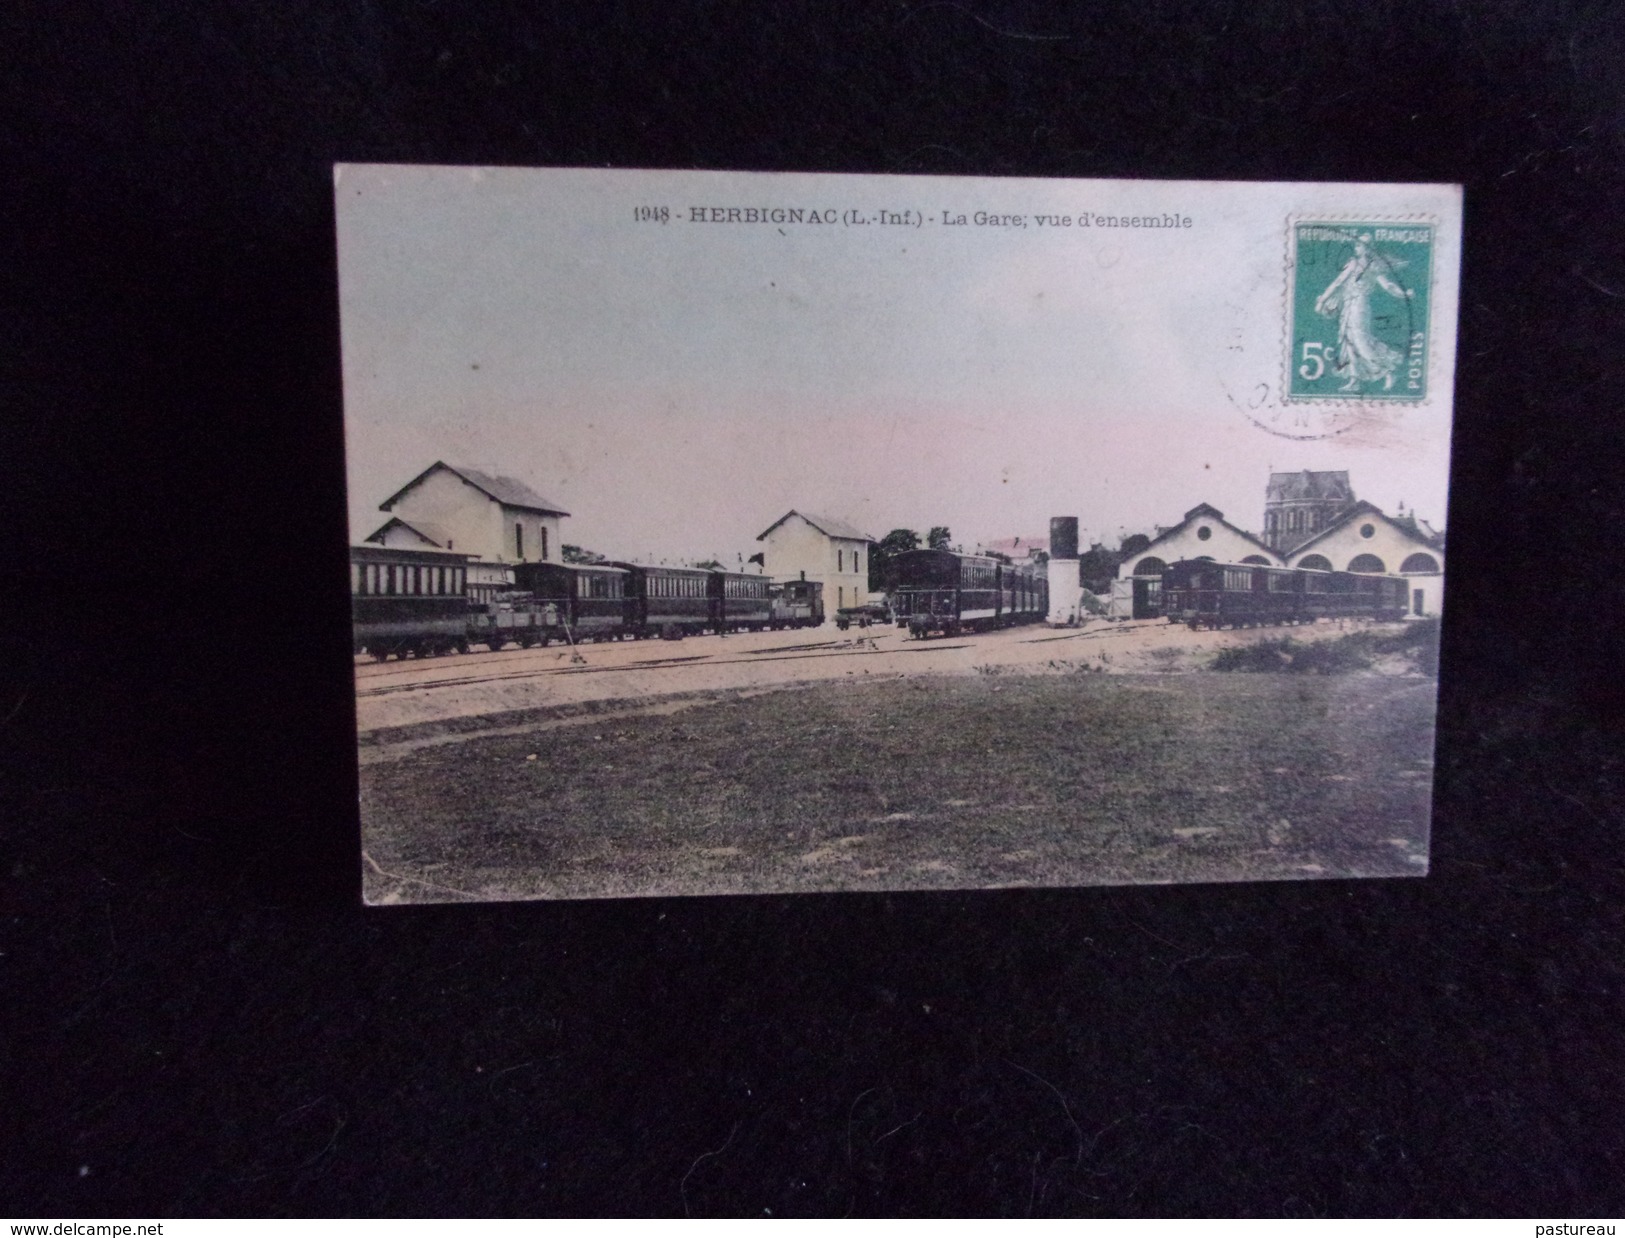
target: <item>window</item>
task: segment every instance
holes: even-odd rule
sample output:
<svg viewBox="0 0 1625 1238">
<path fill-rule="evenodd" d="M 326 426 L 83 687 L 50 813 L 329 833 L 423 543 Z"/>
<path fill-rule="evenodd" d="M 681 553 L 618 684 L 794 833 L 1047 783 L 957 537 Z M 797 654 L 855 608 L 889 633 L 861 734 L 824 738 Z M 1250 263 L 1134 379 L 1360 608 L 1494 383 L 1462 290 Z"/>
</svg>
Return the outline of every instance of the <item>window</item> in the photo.
<svg viewBox="0 0 1625 1238">
<path fill-rule="evenodd" d="M 514 527 L 515 541 L 515 557 L 523 561 L 524 555 L 524 550 L 523 527 L 522 523 L 516 522 Z"/>
<path fill-rule="evenodd" d="M 861 560 L 861 552 L 853 551 L 853 569 L 854 573 L 859 573 L 862 571 Z"/>
<path fill-rule="evenodd" d="M 1374 525 L 1367 523 L 1361 526 L 1359 530 L 1360 536 L 1364 539 L 1369 539 L 1373 537 L 1376 531 Z"/>
<path fill-rule="evenodd" d="M 1166 564 L 1159 558 L 1152 556 L 1143 559 L 1136 564 L 1132 572 L 1133 576 L 1159 576 L 1166 568 Z"/>
<path fill-rule="evenodd" d="M 545 561 L 548 556 L 548 530 L 544 525 L 540 530 L 540 558 Z"/>
<path fill-rule="evenodd" d="M 1206 526 L 1200 526 L 1197 532 L 1198 539 L 1204 541 L 1209 540 L 1212 535 L 1212 531 L 1210 527 Z"/>
<path fill-rule="evenodd" d="M 1429 554 L 1419 552 L 1411 555 L 1404 560 L 1400 566 L 1400 572 L 1404 574 L 1413 573 L 1436 573 L 1440 570 L 1437 561 Z"/>
<path fill-rule="evenodd" d="M 1330 561 L 1320 554 L 1310 554 L 1301 559 L 1297 566 L 1303 569 L 1319 571 L 1332 571 L 1332 565 Z"/>
<path fill-rule="evenodd" d="M 1356 573 L 1384 573 L 1386 568 L 1383 562 L 1379 557 L 1369 554 L 1361 554 L 1351 561 L 1347 570 Z"/>
</svg>

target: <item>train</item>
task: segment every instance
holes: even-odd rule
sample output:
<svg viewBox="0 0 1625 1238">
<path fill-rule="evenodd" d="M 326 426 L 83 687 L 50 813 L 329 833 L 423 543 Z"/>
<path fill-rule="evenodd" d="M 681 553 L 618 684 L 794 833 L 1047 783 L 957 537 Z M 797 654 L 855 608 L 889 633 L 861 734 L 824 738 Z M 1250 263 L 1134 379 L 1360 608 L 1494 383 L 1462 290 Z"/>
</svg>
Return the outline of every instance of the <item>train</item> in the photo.
<svg viewBox="0 0 1625 1238">
<path fill-rule="evenodd" d="M 382 661 L 392 654 L 403 657 L 412 652 L 420 656 L 467 651 L 470 643 L 470 604 L 467 593 L 467 555 L 450 552 L 400 549 L 370 546 L 351 546 L 350 569 L 353 638 L 356 653 L 367 652 Z"/>
<path fill-rule="evenodd" d="M 587 564 L 526 563 L 514 565 L 514 587 L 475 601 L 467 595 L 468 556 L 445 551 L 386 548 L 368 545 L 351 547 L 351 582 L 354 650 L 380 659 L 464 652 L 477 643 L 496 651 L 510 644 L 527 648 L 556 641 L 611 640 L 815 627 L 825 621 L 821 582 L 800 580 L 776 583 L 763 576 L 721 570 L 643 565 L 626 562 Z"/>
<path fill-rule="evenodd" d="M 923 639 L 936 632 L 947 636 L 1045 620 L 1049 607 L 1047 571 L 1037 565 L 1007 563 L 995 558 L 940 550 L 920 549 L 900 553 L 890 560 L 892 613 L 898 627 L 906 627 L 913 637 Z"/>
<path fill-rule="evenodd" d="M 378 658 L 440 655 L 482 644 L 493 650 L 550 644 L 818 627 L 826 620 L 821 582 L 800 580 L 775 582 L 764 576 L 720 570 L 610 562 L 591 564 L 530 563 L 514 565 L 514 588 L 474 600 L 467 585 L 470 556 L 447 551 L 363 545 L 350 548 L 354 650 Z M 1176 562 L 1162 572 L 1154 612 L 1193 629 L 1309 623 L 1326 617 L 1400 621 L 1407 615 L 1408 581 L 1400 576 L 1223 563 L 1202 559 Z M 891 560 L 890 611 L 898 627 L 921 639 L 1045 621 L 1050 605 L 1044 567 L 940 550 L 913 550 Z"/>
<path fill-rule="evenodd" d="M 1311 623 L 1322 618 L 1365 618 L 1381 621 L 1398 621 L 1407 617 L 1408 581 L 1400 576 L 1223 563 L 1200 559 L 1180 561 L 1166 567 L 1162 575 L 1159 609 L 1170 624 L 1184 623 L 1193 629 Z"/>
</svg>

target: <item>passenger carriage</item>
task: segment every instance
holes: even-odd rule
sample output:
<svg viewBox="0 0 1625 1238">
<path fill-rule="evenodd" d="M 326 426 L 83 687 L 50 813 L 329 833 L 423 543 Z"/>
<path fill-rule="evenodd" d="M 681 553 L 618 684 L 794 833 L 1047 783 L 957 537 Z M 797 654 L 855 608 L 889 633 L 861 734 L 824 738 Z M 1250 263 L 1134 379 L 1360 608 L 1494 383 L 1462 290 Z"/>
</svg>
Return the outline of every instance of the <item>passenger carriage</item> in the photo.
<svg viewBox="0 0 1625 1238">
<path fill-rule="evenodd" d="M 767 576 L 715 570 L 709 573 L 710 626 L 721 635 L 731 631 L 765 630 L 772 620 L 772 605 L 769 593 L 771 582 Z"/>
<path fill-rule="evenodd" d="M 912 550 L 894 556 L 890 565 L 894 586 L 890 604 L 898 626 L 906 626 L 913 636 L 922 638 L 935 631 L 954 637 L 967 630 L 980 630 L 998 625 L 1000 617 L 999 563 L 991 558 L 937 550 Z"/>
<path fill-rule="evenodd" d="M 710 573 L 702 569 L 644 565 L 628 562 L 617 562 L 612 565 L 627 571 L 624 604 L 625 626 L 635 637 L 678 636 L 705 631 L 710 623 Z"/>
<path fill-rule="evenodd" d="M 628 633 L 626 606 L 626 581 L 630 574 L 626 568 L 608 564 L 559 564 L 542 562 L 517 564 L 514 568 L 516 585 L 531 596 L 530 606 L 544 621 L 537 634 L 544 646 L 550 639 L 590 640 L 617 639 Z M 546 621 L 557 618 L 557 626 Z"/>
<path fill-rule="evenodd" d="M 1194 629 L 1289 624 L 1313 622 L 1321 618 L 1362 617 L 1386 621 L 1403 619 L 1407 596 L 1405 579 L 1382 575 L 1281 568 L 1260 565 L 1219 563 L 1208 560 L 1185 560 L 1166 567 L 1161 580 L 1161 610 L 1171 623 L 1185 623 Z"/>
<path fill-rule="evenodd" d="M 350 547 L 353 645 L 356 654 L 366 652 L 381 661 L 389 657 L 424 656 L 467 650 L 469 607 L 465 593 L 468 555 L 437 550 L 387 548 L 373 544 Z"/>
</svg>

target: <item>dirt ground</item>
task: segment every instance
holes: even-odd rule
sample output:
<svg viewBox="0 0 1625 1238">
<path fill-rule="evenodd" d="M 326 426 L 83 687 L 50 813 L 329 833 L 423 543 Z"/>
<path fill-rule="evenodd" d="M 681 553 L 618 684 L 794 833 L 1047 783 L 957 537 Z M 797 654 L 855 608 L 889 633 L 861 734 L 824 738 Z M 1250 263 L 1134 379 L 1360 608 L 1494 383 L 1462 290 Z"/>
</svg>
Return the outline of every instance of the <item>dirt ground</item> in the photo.
<svg viewBox="0 0 1625 1238">
<path fill-rule="evenodd" d="M 947 674 L 1068 674 L 1081 669 L 1112 674 L 1191 671 L 1203 665 L 1219 649 L 1285 633 L 1302 642 L 1334 639 L 1359 629 L 1396 630 L 1402 625 L 1371 625 L 1352 620 L 1282 628 L 1193 632 L 1162 620 L 1120 621 L 1093 620 L 1077 630 L 1029 626 L 944 639 L 916 640 L 893 626 L 838 631 L 831 625 L 811 630 L 691 637 L 681 641 L 628 641 L 526 650 L 516 649 L 381 663 L 358 657 L 355 670 L 358 732 L 368 733 L 434 722 L 609 701 L 650 701 L 698 692 L 772 689 L 820 682 Z"/>
<path fill-rule="evenodd" d="M 1193 633 L 1163 624 L 1104 625 L 1071 633 L 1032 628 L 924 644 L 880 630 L 873 641 L 828 632 L 589 647 L 578 664 L 554 650 L 359 668 L 358 687 L 375 683 L 370 728 L 361 735 L 363 840 L 368 900 L 378 902 L 1418 875 L 1426 871 L 1435 681 L 1414 675 L 1368 671 L 1342 675 L 1228 674 L 1195 670 L 1221 645 L 1259 640 L 1260 632 Z M 696 662 L 634 666 L 656 656 L 689 656 Z M 1294 637 L 1342 635 L 1334 624 L 1293 633 Z M 402 687 L 422 675 L 433 688 Z"/>
</svg>

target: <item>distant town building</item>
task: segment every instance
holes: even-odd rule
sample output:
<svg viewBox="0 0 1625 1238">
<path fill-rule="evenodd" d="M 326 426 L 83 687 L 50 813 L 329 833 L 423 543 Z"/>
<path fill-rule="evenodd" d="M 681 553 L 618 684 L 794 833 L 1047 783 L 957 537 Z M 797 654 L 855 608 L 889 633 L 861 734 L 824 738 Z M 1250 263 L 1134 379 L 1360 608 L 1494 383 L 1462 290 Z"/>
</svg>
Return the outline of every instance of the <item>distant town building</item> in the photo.
<svg viewBox="0 0 1625 1238">
<path fill-rule="evenodd" d="M 763 564 L 765 572 L 779 581 L 802 579 L 822 582 L 826 608 L 838 608 L 862 604 L 868 600 L 868 547 L 875 539 L 845 521 L 791 510 L 756 537 L 765 544 Z"/>
<path fill-rule="evenodd" d="M 988 542 L 981 547 L 983 553 L 1004 555 L 1014 561 L 1022 561 L 1030 559 L 1036 555 L 1049 553 L 1049 538 L 1045 535 L 1007 538 Z"/>
<path fill-rule="evenodd" d="M 1118 579 L 1125 580 L 1135 577 L 1157 578 L 1169 564 L 1187 559 L 1206 559 L 1227 563 L 1250 563 L 1273 566 L 1284 566 L 1282 557 L 1258 538 L 1225 520 L 1221 511 L 1203 502 L 1186 512 L 1182 522 L 1162 530 L 1140 553 L 1126 557 L 1118 569 Z"/>
<path fill-rule="evenodd" d="M 570 514 L 542 497 L 521 480 L 437 461 L 383 502 L 379 510 L 392 513 L 392 518 L 364 540 L 382 545 L 437 548 L 477 556 L 491 563 L 561 562 L 560 520 Z"/>
<path fill-rule="evenodd" d="M 1271 473 L 1267 483 L 1262 540 L 1272 549 L 1280 551 L 1330 527 L 1355 500 L 1347 471 L 1303 471 Z"/>
</svg>

